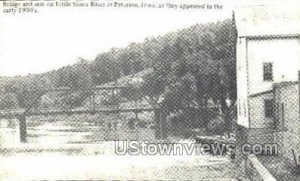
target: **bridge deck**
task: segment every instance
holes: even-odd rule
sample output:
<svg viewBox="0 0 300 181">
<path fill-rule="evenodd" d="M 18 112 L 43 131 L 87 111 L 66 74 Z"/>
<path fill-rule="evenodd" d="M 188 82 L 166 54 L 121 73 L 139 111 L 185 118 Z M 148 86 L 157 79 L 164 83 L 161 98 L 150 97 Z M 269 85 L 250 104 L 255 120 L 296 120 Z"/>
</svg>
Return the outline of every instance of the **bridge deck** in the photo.
<svg viewBox="0 0 300 181">
<path fill-rule="evenodd" d="M 86 114 L 105 113 L 115 113 L 134 112 L 145 112 L 143 111 L 149 112 L 155 110 L 159 108 L 147 107 L 143 107 L 141 108 L 109 108 L 93 109 L 89 108 L 73 109 L 42 109 L 38 110 L 30 111 L 26 113 L 25 112 L 25 110 L 20 110 L 4 111 L 0 111 L 0 118 L 16 117 L 19 116 L 25 113 L 25 115 L 27 116 L 46 115 L 59 115 L 68 114 L 66 115 L 73 114 Z"/>
</svg>

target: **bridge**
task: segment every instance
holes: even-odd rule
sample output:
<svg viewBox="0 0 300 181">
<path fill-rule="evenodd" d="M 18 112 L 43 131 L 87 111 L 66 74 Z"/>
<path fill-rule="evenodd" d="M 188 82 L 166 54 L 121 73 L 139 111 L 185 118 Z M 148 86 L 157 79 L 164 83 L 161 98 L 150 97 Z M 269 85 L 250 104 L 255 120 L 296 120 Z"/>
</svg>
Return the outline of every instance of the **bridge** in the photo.
<svg viewBox="0 0 300 181">
<path fill-rule="evenodd" d="M 166 135 L 163 130 L 165 128 L 163 119 L 166 117 L 162 113 L 161 109 L 159 105 L 151 106 L 150 103 L 146 105 L 131 107 L 126 107 L 122 108 L 117 105 L 108 107 L 106 106 L 97 107 L 95 103 L 95 98 L 96 92 L 100 90 L 111 91 L 113 97 L 116 95 L 115 91 L 127 88 L 129 88 L 125 86 L 99 86 L 95 87 L 91 87 L 80 91 L 87 92 L 91 92 L 91 95 L 84 99 L 88 99 L 90 96 L 90 106 L 87 108 L 82 107 L 76 108 L 60 108 L 52 109 L 54 108 L 46 109 L 32 109 L 34 105 L 36 105 L 43 95 L 52 92 L 62 92 L 69 93 L 74 90 L 67 88 L 62 88 L 42 90 L 41 93 L 36 96 L 31 104 L 27 108 L 23 109 L 0 110 L 0 118 L 17 118 L 19 122 L 20 142 L 25 143 L 27 142 L 27 124 L 26 117 L 31 116 L 46 116 L 65 115 L 88 114 L 93 115 L 99 113 L 111 114 L 132 112 L 136 114 L 143 112 L 154 112 L 155 126 L 156 127 L 155 134 L 157 139 L 162 139 L 166 137 Z"/>
<path fill-rule="evenodd" d="M 31 116 L 38 116 L 40 115 L 45 116 L 60 115 L 83 114 L 87 114 L 106 113 L 117 113 L 132 112 L 136 113 L 145 112 L 150 112 L 160 108 L 145 107 L 141 107 L 143 108 L 114 108 L 94 109 L 87 108 L 71 109 L 43 109 L 27 112 L 24 110 L 22 110 L 0 111 L 0 118 L 7 118 L 18 117 L 22 115 Z"/>
</svg>

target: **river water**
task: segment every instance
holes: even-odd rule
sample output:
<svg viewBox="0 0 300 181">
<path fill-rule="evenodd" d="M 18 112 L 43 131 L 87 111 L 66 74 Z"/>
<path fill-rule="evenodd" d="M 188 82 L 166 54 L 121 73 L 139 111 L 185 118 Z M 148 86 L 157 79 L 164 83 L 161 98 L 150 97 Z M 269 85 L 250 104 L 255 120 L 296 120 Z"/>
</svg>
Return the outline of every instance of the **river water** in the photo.
<svg viewBox="0 0 300 181">
<path fill-rule="evenodd" d="M 72 116 L 65 115 L 61 116 L 35 116 L 27 117 L 27 143 L 46 144 L 87 143 L 99 143 L 103 141 L 118 140 L 154 140 L 154 130 L 149 128 L 141 128 L 129 129 L 126 123 L 127 120 L 117 115 L 100 115 L 78 115 Z M 0 146 L 6 146 L 20 144 L 19 139 L 19 125 L 17 119 L 0 119 Z"/>
<path fill-rule="evenodd" d="M 109 153 L 114 152 L 114 145 L 112 140 L 154 140 L 154 130 L 149 128 L 143 128 L 129 129 L 124 118 L 117 115 L 91 115 L 71 116 L 66 115 L 62 116 L 43 116 L 27 117 L 27 140 L 28 144 L 21 144 L 19 141 L 19 132 L 18 121 L 15 119 L 0 119 L 0 148 L 12 147 L 22 145 L 33 145 L 40 146 L 61 144 L 80 145 L 84 145 L 84 150 L 80 150 L 79 154 L 72 154 L 76 148 L 66 154 L 53 152 L 48 150 L 41 153 L 38 150 L 34 151 L 16 152 L 12 155 L 4 153 L 4 156 L 0 157 L 0 172 L 6 173 L 5 177 L 14 180 L 38 180 L 53 179 L 64 180 L 68 178 L 81 180 L 88 175 L 104 180 L 110 179 L 114 178 L 118 180 L 144 179 L 155 180 L 159 179 L 172 180 L 201 180 L 205 179 L 214 180 L 231 180 L 238 177 L 244 177 L 243 172 L 237 171 L 239 169 L 225 156 L 217 157 L 209 155 L 191 156 L 133 156 L 129 155 L 125 156 L 121 156 Z M 99 143 L 96 148 L 85 145 L 91 143 Z M 148 115 L 144 120 L 152 118 Z M 40 167 L 46 163 L 48 167 Z M 116 170 L 122 170 L 122 172 L 116 172 Z"/>
</svg>

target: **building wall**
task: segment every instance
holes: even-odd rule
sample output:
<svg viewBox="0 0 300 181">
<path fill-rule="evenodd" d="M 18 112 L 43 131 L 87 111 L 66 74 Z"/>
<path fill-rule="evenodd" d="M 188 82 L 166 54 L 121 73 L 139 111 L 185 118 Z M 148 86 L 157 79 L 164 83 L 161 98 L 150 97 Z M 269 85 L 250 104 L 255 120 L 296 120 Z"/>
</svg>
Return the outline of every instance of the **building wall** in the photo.
<svg viewBox="0 0 300 181">
<path fill-rule="evenodd" d="M 300 69 L 300 58 L 299 19 L 299 11 L 298 7 L 293 10 L 284 8 L 280 5 L 275 10 L 274 7 L 261 6 L 244 8 L 235 10 L 235 20 L 238 34 L 237 47 L 237 94 L 238 116 L 238 124 L 247 128 L 247 142 L 258 143 L 256 142 L 264 143 L 277 141 L 286 154 L 290 154 L 291 148 L 300 148 L 299 100 L 299 91 L 296 85 L 292 88 L 278 87 L 275 86 L 275 91 L 273 88 L 274 84 L 278 83 L 298 80 L 298 72 Z M 282 111 L 279 106 L 275 110 L 276 118 L 265 118 L 264 99 L 272 99 L 276 101 L 276 105 L 283 105 L 285 109 Z M 273 63 L 273 81 L 267 81 L 263 80 L 263 63 Z M 270 125 L 278 122 L 283 125 L 279 126 L 281 130 L 277 130 L 273 128 L 270 129 Z M 285 24 L 285 26 L 278 26 L 278 24 Z"/>
<path fill-rule="evenodd" d="M 274 137 L 272 127 L 273 129 L 272 125 L 274 125 L 274 120 L 270 118 L 266 118 L 265 115 L 264 106 L 264 100 L 267 99 L 272 99 L 273 97 L 273 93 L 271 92 L 269 93 L 260 95 L 253 97 L 249 97 L 249 112 L 251 121 L 249 126 L 248 133 L 248 138 L 247 142 L 251 144 L 257 144 L 274 143 Z"/>
<path fill-rule="evenodd" d="M 237 43 L 237 62 L 236 66 L 237 72 L 237 113 L 238 121 L 237 119 L 238 124 L 243 126 L 247 128 L 249 127 L 248 100 L 248 94 L 247 65 L 247 53 L 246 55 L 247 49 L 247 45 L 246 38 L 238 38 Z"/>
<path fill-rule="evenodd" d="M 278 132 L 275 133 L 275 142 L 279 145 L 279 149 L 280 153 L 288 158 L 292 159 L 291 149 L 293 149 L 300 154 L 300 118 L 299 111 L 300 113 L 299 104 L 299 84 L 292 84 L 275 87 L 275 99 L 278 106 L 278 121 L 279 123 L 278 128 Z"/>
<path fill-rule="evenodd" d="M 264 118 L 264 99 L 269 97 L 251 98 L 249 96 L 259 93 L 272 90 L 273 88 L 273 84 L 285 81 L 298 81 L 298 70 L 300 70 L 300 42 L 299 38 L 263 38 L 259 39 L 253 38 L 243 38 L 239 37 L 237 44 L 237 89 L 238 97 L 237 95 L 238 115 L 238 124 L 250 128 L 263 128 L 274 120 Z M 263 81 L 263 63 L 273 63 L 273 81 Z"/>
<path fill-rule="evenodd" d="M 247 51 L 248 61 L 249 85 L 249 93 L 250 95 L 273 89 L 272 88 L 273 83 L 285 81 L 298 81 L 298 71 L 300 68 L 300 43 L 299 39 L 293 38 L 272 38 L 268 39 L 267 38 L 263 39 L 248 39 L 248 47 Z M 263 62 L 268 62 L 273 63 L 273 81 L 263 81 Z"/>
<path fill-rule="evenodd" d="M 271 118 L 266 118 L 265 115 L 265 109 L 264 100 L 273 98 L 273 93 L 267 93 L 269 94 L 265 94 L 254 97 L 249 98 L 249 113 L 251 116 L 250 128 L 272 128 L 270 127 L 274 122 L 275 121 Z"/>
</svg>

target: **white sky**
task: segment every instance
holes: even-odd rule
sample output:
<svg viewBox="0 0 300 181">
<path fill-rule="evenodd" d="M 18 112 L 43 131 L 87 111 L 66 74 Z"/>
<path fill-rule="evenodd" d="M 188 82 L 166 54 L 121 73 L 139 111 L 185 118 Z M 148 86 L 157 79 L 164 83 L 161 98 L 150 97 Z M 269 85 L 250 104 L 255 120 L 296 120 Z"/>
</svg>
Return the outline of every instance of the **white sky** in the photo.
<svg viewBox="0 0 300 181">
<path fill-rule="evenodd" d="M 88 9 L 88 10 L 72 8 L 63 9 L 41 10 L 38 15 L 8 15 L 0 14 L 0 76 L 4 76 L 25 75 L 29 73 L 40 73 L 59 68 L 65 65 L 76 63 L 78 56 L 92 61 L 100 52 L 108 50 L 113 47 L 124 47 L 131 42 L 141 42 L 147 37 L 160 35 L 196 24 L 226 19 L 231 18 L 231 9 L 225 5 L 225 10 L 219 11 L 187 11 L 165 10 L 167 9 L 153 11 L 144 9 L 140 10 L 125 9 Z"/>
</svg>

